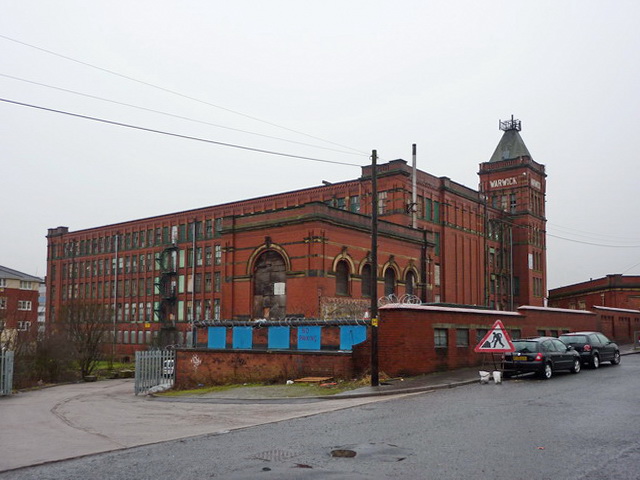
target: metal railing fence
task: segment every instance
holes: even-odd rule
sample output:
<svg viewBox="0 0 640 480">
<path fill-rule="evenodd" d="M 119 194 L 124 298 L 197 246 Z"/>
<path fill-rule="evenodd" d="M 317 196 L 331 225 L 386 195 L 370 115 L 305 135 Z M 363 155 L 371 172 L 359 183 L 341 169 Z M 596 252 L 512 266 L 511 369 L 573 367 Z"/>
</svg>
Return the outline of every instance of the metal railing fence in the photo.
<svg viewBox="0 0 640 480">
<path fill-rule="evenodd" d="M 13 385 L 14 356 L 13 351 L 4 350 L 0 350 L 0 396 L 12 395 Z"/>
<path fill-rule="evenodd" d="M 165 386 L 169 387 L 173 385 L 175 377 L 175 352 L 170 350 L 151 350 L 147 351 L 136 351 L 135 374 L 135 394 L 148 393 L 152 388 L 160 386 Z"/>
</svg>

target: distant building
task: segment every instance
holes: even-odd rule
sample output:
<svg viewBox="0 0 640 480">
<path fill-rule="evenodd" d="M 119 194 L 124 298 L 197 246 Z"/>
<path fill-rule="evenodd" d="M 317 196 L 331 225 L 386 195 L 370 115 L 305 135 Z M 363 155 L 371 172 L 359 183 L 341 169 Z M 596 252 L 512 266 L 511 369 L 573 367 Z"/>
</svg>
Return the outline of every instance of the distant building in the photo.
<svg viewBox="0 0 640 480">
<path fill-rule="evenodd" d="M 585 310 L 592 310 L 594 306 L 614 308 L 640 310 L 640 276 L 625 276 L 621 274 L 611 274 L 604 277 L 561 287 L 549 290 L 549 306 L 563 308 Z"/>
<path fill-rule="evenodd" d="M 372 166 L 364 166 L 359 178 L 284 193 L 76 231 L 61 226 L 48 231 L 47 306 L 48 321 L 55 323 L 60 307 L 72 301 L 99 303 L 114 311 L 114 341 L 121 356 L 150 345 L 191 344 L 194 327 L 221 320 L 245 322 L 257 319 L 364 317 L 370 303 L 371 282 L 377 285 L 376 297 L 414 295 L 423 302 L 475 305 L 510 311 L 522 305 L 544 306 L 546 286 L 545 196 L 546 180 L 545 167 L 533 160 L 520 135 L 520 121 L 512 119 L 499 125 L 504 134 L 490 160 L 480 164 L 480 186 L 479 191 L 417 169 L 414 190 L 413 168 L 401 159 L 378 165 L 378 263 L 373 270 L 371 263 Z"/>
<path fill-rule="evenodd" d="M 622 342 L 640 342 L 638 335 L 640 331 L 640 276 L 625 276 L 621 274 L 611 274 L 604 277 L 549 290 L 549 307 L 591 311 L 597 313 L 601 319 L 600 328 L 605 334 Z"/>
<path fill-rule="evenodd" d="M 24 335 L 35 340 L 38 329 L 39 289 L 44 284 L 44 280 L 38 277 L 26 274 L 0 265 L 0 344 L 4 346 L 10 345 L 17 335 Z"/>
</svg>

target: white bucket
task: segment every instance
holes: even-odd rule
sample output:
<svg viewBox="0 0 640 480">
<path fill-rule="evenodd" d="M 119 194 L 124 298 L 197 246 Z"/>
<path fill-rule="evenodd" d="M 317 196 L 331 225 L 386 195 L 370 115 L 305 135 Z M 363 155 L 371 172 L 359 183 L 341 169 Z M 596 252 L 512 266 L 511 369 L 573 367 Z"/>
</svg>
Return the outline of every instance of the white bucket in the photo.
<svg viewBox="0 0 640 480">
<path fill-rule="evenodd" d="M 501 384 L 502 382 L 502 372 L 500 371 L 493 371 L 493 379 L 496 385 L 497 384 Z"/>
<path fill-rule="evenodd" d="M 480 376 L 480 380 L 481 384 L 485 384 L 489 382 L 490 378 L 490 372 L 486 371 L 479 371 Z"/>
</svg>

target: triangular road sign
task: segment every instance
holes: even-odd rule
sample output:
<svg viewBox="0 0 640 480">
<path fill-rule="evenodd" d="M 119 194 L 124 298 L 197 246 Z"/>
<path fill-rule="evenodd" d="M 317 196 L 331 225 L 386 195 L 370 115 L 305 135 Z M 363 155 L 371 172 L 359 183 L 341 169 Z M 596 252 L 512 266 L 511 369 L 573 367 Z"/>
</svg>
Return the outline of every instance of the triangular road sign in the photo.
<svg viewBox="0 0 640 480">
<path fill-rule="evenodd" d="M 475 352 L 480 353 L 495 353 L 512 352 L 516 350 L 511 340 L 507 331 L 501 321 L 497 319 L 492 328 L 484 337 L 474 349 Z"/>
</svg>

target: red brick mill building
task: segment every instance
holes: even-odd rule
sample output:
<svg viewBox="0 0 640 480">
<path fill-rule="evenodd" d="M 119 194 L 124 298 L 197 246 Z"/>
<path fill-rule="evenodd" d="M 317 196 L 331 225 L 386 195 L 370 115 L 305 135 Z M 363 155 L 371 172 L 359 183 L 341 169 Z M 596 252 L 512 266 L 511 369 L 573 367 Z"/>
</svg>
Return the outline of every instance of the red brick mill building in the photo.
<svg viewBox="0 0 640 480">
<path fill-rule="evenodd" d="M 545 167 L 533 160 L 520 135 L 520 121 L 514 120 L 499 123 L 504 133 L 489 161 L 479 164 L 479 191 L 417 169 L 414 181 L 413 168 L 401 159 L 378 165 L 378 265 L 371 266 L 371 166 L 364 166 L 359 178 L 284 193 L 76 231 L 63 227 L 48 229 L 48 321 L 55 325 L 57 313 L 66 302 L 100 303 L 115 310 L 115 350 L 120 357 L 152 345 L 192 345 L 192 326 L 198 326 L 197 347 L 211 347 L 210 328 L 217 325 L 250 326 L 256 320 L 275 322 L 293 318 L 314 322 L 365 318 L 370 302 L 370 284 L 376 281 L 378 296 L 414 294 L 423 303 L 476 305 L 496 311 L 511 311 L 522 305 L 543 307 L 546 285 L 545 226 Z M 295 349 L 298 338 L 293 333 L 290 348 Z M 224 344 L 232 345 L 231 335 Z"/>
</svg>

